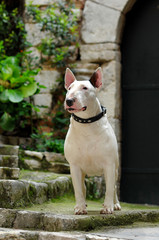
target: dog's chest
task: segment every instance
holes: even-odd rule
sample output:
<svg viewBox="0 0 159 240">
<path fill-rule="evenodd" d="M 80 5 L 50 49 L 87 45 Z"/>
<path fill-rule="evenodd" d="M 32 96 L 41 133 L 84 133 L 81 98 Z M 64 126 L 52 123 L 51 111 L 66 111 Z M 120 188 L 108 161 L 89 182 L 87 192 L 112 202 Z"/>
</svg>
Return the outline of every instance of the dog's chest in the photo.
<svg viewBox="0 0 159 240">
<path fill-rule="evenodd" d="M 67 135 L 65 143 L 65 152 L 66 158 L 70 164 L 75 164 L 79 166 L 86 174 L 91 175 L 101 175 L 103 172 L 103 167 L 106 163 L 107 159 L 105 155 L 107 150 L 107 145 L 109 145 L 110 139 L 108 126 L 102 127 L 101 126 L 96 124 L 92 125 L 89 127 L 81 127 L 77 128 L 73 126 L 71 126 Z"/>
</svg>

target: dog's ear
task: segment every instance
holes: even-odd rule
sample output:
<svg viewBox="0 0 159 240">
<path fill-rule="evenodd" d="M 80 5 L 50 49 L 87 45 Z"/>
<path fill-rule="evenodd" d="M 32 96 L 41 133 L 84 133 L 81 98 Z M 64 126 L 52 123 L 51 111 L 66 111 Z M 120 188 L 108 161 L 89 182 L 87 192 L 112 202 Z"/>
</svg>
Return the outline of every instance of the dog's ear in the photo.
<svg viewBox="0 0 159 240">
<path fill-rule="evenodd" d="M 100 88 L 102 85 L 102 72 L 101 67 L 98 67 L 91 77 L 90 80 L 91 84 L 96 88 Z"/>
<path fill-rule="evenodd" d="M 74 75 L 70 69 L 68 68 L 67 67 L 65 74 L 65 88 L 68 89 L 69 87 L 76 79 Z"/>
</svg>

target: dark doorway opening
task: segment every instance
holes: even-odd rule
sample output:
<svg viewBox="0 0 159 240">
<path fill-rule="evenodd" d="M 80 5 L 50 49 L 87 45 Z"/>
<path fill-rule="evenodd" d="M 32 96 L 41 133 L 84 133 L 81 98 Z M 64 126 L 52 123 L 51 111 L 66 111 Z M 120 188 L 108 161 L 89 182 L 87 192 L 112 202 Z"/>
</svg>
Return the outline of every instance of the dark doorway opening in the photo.
<svg viewBox="0 0 159 240">
<path fill-rule="evenodd" d="M 126 202 L 139 203 L 159 204 L 159 0 L 138 0 L 131 11 L 127 14 L 121 49 L 122 51 L 122 63 L 123 67 L 122 74 L 122 95 L 123 103 L 122 118 L 123 116 L 122 125 L 123 140 L 122 149 L 122 166 L 121 189 L 121 200 Z"/>
</svg>

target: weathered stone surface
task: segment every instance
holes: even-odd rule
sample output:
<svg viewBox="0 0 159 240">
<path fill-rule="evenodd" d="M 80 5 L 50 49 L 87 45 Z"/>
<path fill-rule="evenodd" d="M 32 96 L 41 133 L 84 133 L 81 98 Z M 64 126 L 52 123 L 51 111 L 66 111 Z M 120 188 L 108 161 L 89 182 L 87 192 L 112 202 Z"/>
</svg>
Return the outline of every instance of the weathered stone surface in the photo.
<svg viewBox="0 0 159 240">
<path fill-rule="evenodd" d="M 32 3 L 34 5 L 36 5 L 45 6 L 56 2 L 56 0 L 33 0 Z M 30 0 L 27 0 L 25 2 L 27 6 L 30 2 Z"/>
<path fill-rule="evenodd" d="M 111 61 L 108 63 L 102 64 L 101 68 L 102 68 L 103 79 L 102 82 L 102 87 L 103 89 L 107 89 L 112 82 L 119 82 L 120 80 L 120 74 L 121 66 L 119 62 L 115 61 Z"/>
<path fill-rule="evenodd" d="M 41 88 L 40 94 L 41 93 L 50 93 L 50 91 L 54 90 L 58 86 L 58 82 L 57 81 L 61 76 L 60 72 L 56 70 L 41 70 L 37 76 L 35 77 L 37 78 L 35 78 L 38 83 L 45 86 L 47 88 L 45 89 Z"/>
<path fill-rule="evenodd" d="M 120 12 L 108 7 L 99 4 L 92 1 L 87 0 L 85 6 L 83 13 L 83 19 L 81 32 L 82 40 L 86 43 L 93 43 L 114 42 L 120 42 L 120 38 L 121 28 L 123 20 L 123 16 Z"/>
<path fill-rule="evenodd" d="M 71 232 L 67 233 L 68 232 L 54 232 L 36 231 L 26 230 L 6 228 L 0 228 L 0 240 L 38 240 L 86 240 L 86 236 L 83 234 Z"/>
<path fill-rule="evenodd" d="M 0 155 L 0 166 L 6 167 L 10 167 L 17 168 L 18 166 L 18 156 L 16 155 Z"/>
<path fill-rule="evenodd" d="M 24 163 L 27 169 L 34 170 L 38 170 L 42 169 L 42 165 L 38 160 L 32 159 L 24 159 Z"/>
<path fill-rule="evenodd" d="M 55 162 L 57 163 L 52 163 L 50 167 L 48 167 L 48 171 L 51 171 L 57 173 L 67 173 L 65 174 L 70 173 L 70 167 L 68 163 L 61 163 Z"/>
<path fill-rule="evenodd" d="M 22 206 L 22 207 L 32 203 L 41 204 L 51 198 L 61 196 L 65 193 L 73 191 L 71 179 L 68 177 L 59 177 L 55 180 L 49 181 L 47 181 L 44 183 L 23 180 L 19 181 L 13 180 L 0 180 L 0 207 L 9 208 L 13 208 Z"/>
<path fill-rule="evenodd" d="M 55 233 L 42 232 L 41 234 L 40 232 L 40 236 L 39 240 L 60 240 L 58 239 L 63 240 L 86 240 L 86 238 L 83 234 L 73 233 L 63 233 L 59 232 L 61 233 L 53 232 Z"/>
<path fill-rule="evenodd" d="M 38 115 L 42 117 L 43 116 L 50 111 L 52 103 L 52 94 L 48 93 L 44 94 L 38 94 L 34 95 L 34 104 L 37 105 L 41 106 L 45 106 L 45 109 L 44 107 L 40 107 L 40 112 L 37 113 Z"/>
<path fill-rule="evenodd" d="M 99 93 L 98 92 L 98 96 L 103 106 L 104 105 L 107 109 L 107 113 L 108 117 L 117 118 L 119 118 L 120 120 L 121 114 L 121 107 L 120 88 L 120 74 L 121 66 L 119 62 L 115 61 L 112 61 L 108 63 L 110 64 L 104 64 L 101 66 L 103 71 L 103 85 Z"/>
<path fill-rule="evenodd" d="M 116 226 L 127 225 L 132 224 L 136 222 L 159 222 L 159 210 L 148 210 L 144 211 L 140 210 L 136 211 L 127 211 L 115 212 L 114 214 L 106 215 L 88 215 L 82 216 L 53 214 L 49 213 L 45 213 L 29 211 L 22 211 L 16 210 L 13 212 L 9 209 L 5 211 L 6 215 L 2 214 L 2 225 L 5 225 L 4 221 L 5 215 L 9 219 L 10 213 L 12 216 L 7 225 L 11 224 L 15 228 L 38 230 L 49 231 L 72 231 L 70 230 L 77 231 L 88 231 L 104 226 Z M 0 209 L 0 216 L 2 211 Z M 13 220 L 13 215 L 15 217 Z"/>
<path fill-rule="evenodd" d="M 113 118 L 109 118 L 109 121 L 114 130 L 114 131 L 116 135 L 117 141 L 120 142 L 121 142 L 121 121 L 119 119 Z"/>
<path fill-rule="evenodd" d="M 19 141 L 18 137 L 12 136 L 2 136 L 7 139 L 6 145 L 7 144 L 15 146 L 18 146 L 19 145 Z"/>
<path fill-rule="evenodd" d="M 9 208 L 17 207 L 22 206 L 24 206 L 26 203 L 27 205 L 26 190 L 24 183 L 14 180 L 0 180 L 0 207 Z"/>
<path fill-rule="evenodd" d="M 18 155 L 19 150 L 19 146 L 4 145 L 0 145 L 0 155 Z"/>
<path fill-rule="evenodd" d="M 37 182 L 21 180 L 25 186 L 26 187 L 27 197 L 29 199 L 30 203 L 34 203 L 41 204 L 46 201 L 48 200 L 48 185 L 45 183 L 37 183 Z"/>
<path fill-rule="evenodd" d="M 0 167 L 0 179 L 19 179 L 19 177 L 20 169 L 18 168 L 2 167 Z"/>
<path fill-rule="evenodd" d="M 33 45 L 31 46 L 36 46 L 41 43 L 41 39 L 43 39 L 47 37 L 48 36 L 50 35 L 46 32 L 40 31 L 41 27 L 40 24 L 36 23 L 35 24 L 33 23 L 26 23 L 25 25 L 25 29 L 27 33 L 27 41 L 31 43 Z"/>
<path fill-rule="evenodd" d="M 29 58 L 33 61 L 31 63 L 34 65 L 39 64 L 39 62 L 41 58 L 41 54 L 36 47 L 31 47 L 27 49 L 26 49 L 29 53 L 30 51 L 32 52 L 27 55 L 31 57 Z M 25 61 L 23 64 L 25 65 Z"/>
<path fill-rule="evenodd" d="M 76 222 L 74 217 L 66 215 L 54 215 L 46 213 L 44 216 L 43 221 L 44 225 L 44 229 L 47 231 L 63 231 L 67 229 L 67 230 L 71 230 L 75 228 L 76 226 Z"/>
<path fill-rule="evenodd" d="M 13 226 L 13 223 L 16 215 L 16 211 L 13 210 L 0 208 L 0 227 L 2 227 L 9 228 Z"/>
<path fill-rule="evenodd" d="M 105 194 L 106 187 L 105 186 L 105 181 L 103 176 L 99 177 L 90 177 L 85 179 L 86 186 L 87 192 L 87 196 L 89 197 L 91 196 L 93 198 L 98 199 L 104 196 Z"/>
<path fill-rule="evenodd" d="M 93 63 L 80 62 L 76 62 L 75 67 L 74 67 L 71 69 L 75 75 L 76 79 L 80 81 L 83 80 L 89 80 L 94 71 L 99 67 L 99 64 Z"/>
<path fill-rule="evenodd" d="M 123 11 L 125 7 L 128 3 L 128 2 L 132 2 L 133 1 L 123 0 L 95 0 L 95 2 L 101 4 L 99 5 L 103 5 L 117 10 L 122 11 Z"/>
<path fill-rule="evenodd" d="M 120 56 L 119 50 L 119 46 L 117 44 L 113 43 L 100 43 L 98 44 L 89 44 L 81 45 L 80 48 L 81 60 L 85 61 L 96 62 L 105 62 L 117 59 L 119 60 Z"/>
<path fill-rule="evenodd" d="M 52 152 L 44 152 L 44 157 L 45 155 L 46 161 L 48 161 L 49 163 L 58 162 L 63 163 L 67 163 L 67 162 L 63 154 Z"/>
<path fill-rule="evenodd" d="M 16 219 L 15 219 L 13 227 L 15 228 L 28 229 L 41 229 L 42 227 L 42 222 L 41 220 L 43 216 L 43 214 L 38 212 L 33 212 L 29 211 L 31 212 L 25 211 L 19 211 L 16 216 Z"/>
<path fill-rule="evenodd" d="M 51 181 L 47 181 L 47 183 L 49 187 L 49 198 L 53 198 L 57 196 L 63 196 L 64 193 L 73 191 L 73 188 L 71 179 L 67 177 L 60 177 L 56 179 Z"/>
<path fill-rule="evenodd" d="M 34 159 L 34 157 L 41 160 L 43 159 L 43 153 L 34 151 L 26 150 L 25 149 L 24 153 L 26 156 L 33 157 Z"/>
</svg>

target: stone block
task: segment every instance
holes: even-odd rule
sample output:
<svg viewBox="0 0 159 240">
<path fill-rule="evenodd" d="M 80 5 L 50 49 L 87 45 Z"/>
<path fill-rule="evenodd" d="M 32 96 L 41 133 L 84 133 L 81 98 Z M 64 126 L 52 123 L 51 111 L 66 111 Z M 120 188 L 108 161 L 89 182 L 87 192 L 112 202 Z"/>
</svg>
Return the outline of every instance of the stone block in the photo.
<svg viewBox="0 0 159 240">
<path fill-rule="evenodd" d="M 0 180 L 0 207 L 3 208 L 10 208 L 24 206 L 28 203 L 27 202 L 26 189 L 24 183 L 20 182 L 22 181 L 12 180 Z"/>
<path fill-rule="evenodd" d="M 0 155 L 18 155 L 19 150 L 19 146 L 5 145 L 1 144 L 3 145 L 0 145 Z"/>
<path fill-rule="evenodd" d="M 113 82 L 119 82 L 120 80 L 120 76 L 121 64 L 119 62 L 115 61 L 110 61 L 112 62 L 106 63 L 101 65 L 103 78 L 102 81 L 102 85 L 103 89 L 107 89 L 110 83 L 111 84 Z"/>
<path fill-rule="evenodd" d="M 109 121 L 112 127 L 113 128 L 118 142 L 121 142 L 121 121 L 118 119 L 113 118 L 109 118 Z"/>
<path fill-rule="evenodd" d="M 118 11 L 112 8 L 110 8 L 88 0 L 89 1 L 86 1 L 85 7 L 83 13 L 83 19 L 81 31 L 82 40 L 86 43 L 95 43 L 114 42 L 120 42 L 121 27 L 123 22 L 123 15 Z"/>
<path fill-rule="evenodd" d="M 94 199 L 98 199 L 104 196 L 105 194 L 105 183 L 104 176 L 100 176 L 102 177 L 89 177 L 85 178 L 86 187 L 87 191 L 87 194 L 90 198 L 90 196 Z"/>
<path fill-rule="evenodd" d="M 43 158 L 43 153 L 34 151 L 26 150 L 24 151 L 24 155 L 25 155 L 32 158 L 33 157 L 34 158 L 38 158 L 36 159 L 42 160 Z"/>
<path fill-rule="evenodd" d="M 70 172 L 70 167 L 68 163 L 61 163 L 55 162 L 57 163 L 52 163 L 51 166 L 48 167 L 48 171 L 54 172 L 57 173 L 69 174 Z"/>
<path fill-rule="evenodd" d="M 1 208 L 0 211 L 0 227 L 8 228 L 12 227 L 16 214 L 17 213 L 13 210 L 5 209 Z M 0 235 L 1 237 L 1 233 Z"/>
<path fill-rule="evenodd" d="M 67 163 L 67 162 L 63 154 L 52 152 L 44 152 L 44 157 L 45 155 L 46 161 L 48 161 L 50 163 L 56 162 Z"/>
<path fill-rule="evenodd" d="M 99 64 L 93 63 L 80 62 L 76 62 L 74 67 L 71 69 L 75 75 L 76 79 L 80 81 L 83 80 L 89 80 L 94 71 L 99 67 Z"/>
<path fill-rule="evenodd" d="M 36 46 L 41 43 L 41 39 L 43 39 L 47 37 L 50 37 L 50 34 L 48 32 L 44 32 L 40 30 L 41 28 L 40 24 L 38 23 L 26 23 L 25 25 L 25 29 L 27 33 L 27 41 L 31 43 L 33 45 L 31 46 Z"/>
<path fill-rule="evenodd" d="M 52 4 L 58 1 L 56 0 L 33 0 L 31 1 L 33 5 L 45 6 L 51 4 Z M 27 6 L 30 2 L 30 0 L 27 0 L 25 2 Z"/>
<path fill-rule="evenodd" d="M 17 145 L 19 145 L 19 138 L 14 136 L 6 136 L 8 139 L 8 144 L 16 146 Z"/>
<path fill-rule="evenodd" d="M 52 101 L 52 94 L 48 93 L 44 94 L 38 94 L 34 95 L 34 104 L 37 105 L 41 106 L 45 106 L 46 107 L 41 107 L 39 108 L 40 112 L 37 112 L 37 115 L 41 117 L 48 113 L 49 113 L 50 109 L 51 111 Z"/>
<path fill-rule="evenodd" d="M 19 179 L 20 169 L 18 168 L 2 167 L 0 167 L 0 179 Z"/>
<path fill-rule="evenodd" d="M 60 232 L 59 233 L 57 232 L 50 232 L 52 233 L 45 232 L 41 232 L 39 235 L 39 240 L 86 240 L 86 239 L 85 235 L 78 233 L 70 233 L 62 232 L 64 233 Z"/>
<path fill-rule="evenodd" d="M 113 43 L 100 43 L 98 44 L 89 44 L 81 45 L 80 48 L 81 59 L 82 61 L 99 62 L 105 62 L 117 59 L 120 59 L 119 47 L 117 44 Z"/>
<path fill-rule="evenodd" d="M 32 159 L 24 159 L 24 163 L 27 169 L 34 170 L 38 170 L 42 169 L 42 165 L 41 164 L 38 160 Z"/>
<path fill-rule="evenodd" d="M 67 177 L 58 177 L 57 179 L 49 181 L 47 181 L 47 183 L 49 187 L 49 198 L 54 198 L 58 196 L 63 196 L 64 193 L 73 191 L 73 188 L 71 179 Z"/>
<path fill-rule="evenodd" d="M 57 80 L 61 78 L 61 75 L 59 71 L 55 70 L 41 70 L 37 76 L 35 78 L 36 81 L 40 84 L 45 86 L 47 88 L 45 89 L 46 88 L 41 88 L 40 93 L 50 93 L 50 91 L 55 90 L 58 85 L 59 84 Z"/>
<path fill-rule="evenodd" d="M 16 216 L 13 227 L 17 229 L 42 229 L 42 220 L 41 222 L 42 216 L 44 214 L 37 212 L 20 211 L 18 211 Z"/>
<path fill-rule="evenodd" d="M 31 53 L 28 54 L 28 55 L 31 59 L 32 60 L 31 64 L 35 66 L 36 65 L 38 65 L 41 58 L 41 54 L 36 47 L 31 47 L 25 50 Z M 25 65 L 25 61 L 23 64 Z"/>
<path fill-rule="evenodd" d="M 66 231 L 71 230 L 76 226 L 76 219 L 72 217 L 71 217 L 68 215 L 54 215 L 47 213 L 45 215 L 44 213 L 43 224 L 44 222 L 44 227 L 45 231 L 53 231 L 51 232 L 58 231 L 65 231 L 66 229 L 68 230 Z"/>
<path fill-rule="evenodd" d="M 23 180 L 22 181 L 26 188 L 27 196 L 31 204 L 32 203 L 41 204 L 49 199 L 47 197 L 48 195 L 48 185 L 45 183 L 39 183 L 31 181 L 27 181 Z"/>
<path fill-rule="evenodd" d="M 124 9 L 127 4 L 128 0 L 96 0 L 96 3 L 100 3 L 98 4 L 102 5 L 115 9 L 119 11 L 123 11 Z"/>
<path fill-rule="evenodd" d="M 47 167 L 48 165 L 47 169 L 50 171 L 52 171 L 58 173 L 70 173 L 70 168 L 68 163 L 63 155 L 59 153 L 53 153 L 55 152 L 49 153 L 51 152 L 45 152 L 44 155 L 47 162 Z"/>
<path fill-rule="evenodd" d="M 101 104 L 107 108 L 107 113 L 108 117 L 109 117 L 120 119 L 121 118 L 120 113 L 121 115 L 121 107 L 120 88 L 120 75 L 121 67 L 120 63 L 115 61 L 112 61 L 107 64 L 104 64 L 100 67 L 102 67 L 103 77 L 103 85 L 99 93 L 98 92 L 98 96 L 101 102 Z"/>
<path fill-rule="evenodd" d="M 18 156 L 16 155 L 0 155 L 0 166 L 5 167 L 10 167 L 17 168 L 18 166 Z"/>
</svg>

